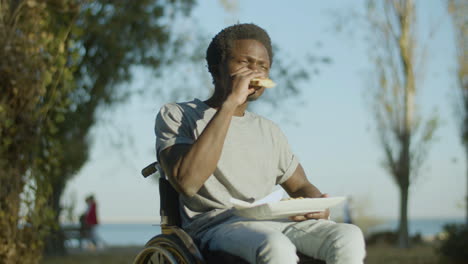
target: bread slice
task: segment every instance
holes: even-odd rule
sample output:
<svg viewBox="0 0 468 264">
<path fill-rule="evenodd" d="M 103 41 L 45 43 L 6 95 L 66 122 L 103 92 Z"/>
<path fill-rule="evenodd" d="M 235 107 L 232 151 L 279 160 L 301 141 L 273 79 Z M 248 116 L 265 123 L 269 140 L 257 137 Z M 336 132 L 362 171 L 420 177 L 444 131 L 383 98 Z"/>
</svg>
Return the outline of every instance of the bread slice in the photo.
<svg viewBox="0 0 468 264">
<path fill-rule="evenodd" d="M 277 84 L 270 79 L 268 78 L 255 78 L 251 80 L 250 85 L 253 86 L 269 88 L 272 88 Z"/>
</svg>

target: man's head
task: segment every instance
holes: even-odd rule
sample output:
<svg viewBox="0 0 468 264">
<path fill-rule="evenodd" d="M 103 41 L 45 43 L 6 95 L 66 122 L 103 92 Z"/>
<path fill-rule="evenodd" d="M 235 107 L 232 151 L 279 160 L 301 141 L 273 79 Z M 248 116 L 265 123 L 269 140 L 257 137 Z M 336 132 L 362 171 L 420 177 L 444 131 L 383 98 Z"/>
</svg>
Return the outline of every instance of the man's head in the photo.
<svg viewBox="0 0 468 264">
<path fill-rule="evenodd" d="M 226 63 L 229 58 L 230 54 L 234 47 L 237 40 L 255 40 L 263 44 L 268 53 L 270 65 L 271 66 L 273 59 L 273 54 L 270 37 L 264 29 L 254 24 L 238 24 L 231 26 L 224 29 L 213 38 L 207 50 L 206 59 L 208 64 L 208 68 L 213 78 L 214 83 L 219 75 L 219 70 L 220 66 Z"/>
</svg>

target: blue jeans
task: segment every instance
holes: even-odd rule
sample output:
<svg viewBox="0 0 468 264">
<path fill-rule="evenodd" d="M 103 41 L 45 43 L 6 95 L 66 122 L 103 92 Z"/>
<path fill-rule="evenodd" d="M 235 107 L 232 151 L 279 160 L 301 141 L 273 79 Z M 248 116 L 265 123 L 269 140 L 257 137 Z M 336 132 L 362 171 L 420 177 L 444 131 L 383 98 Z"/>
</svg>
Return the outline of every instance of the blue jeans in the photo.
<svg viewBox="0 0 468 264">
<path fill-rule="evenodd" d="M 301 222 L 294 222 L 286 220 L 270 221 L 252 220 L 234 216 L 226 221 L 211 228 L 195 237 L 200 243 L 202 248 L 206 247 L 210 250 L 221 250 L 240 257 L 251 263 L 285 264 L 298 262 L 296 250 L 306 255 L 319 259 L 324 260 L 329 264 L 362 264 L 365 256 L 365 245 L 363 235 L 360 229 L 356 225 L 337 223 L 327 220 L 309 220 Z"/>
</svg>

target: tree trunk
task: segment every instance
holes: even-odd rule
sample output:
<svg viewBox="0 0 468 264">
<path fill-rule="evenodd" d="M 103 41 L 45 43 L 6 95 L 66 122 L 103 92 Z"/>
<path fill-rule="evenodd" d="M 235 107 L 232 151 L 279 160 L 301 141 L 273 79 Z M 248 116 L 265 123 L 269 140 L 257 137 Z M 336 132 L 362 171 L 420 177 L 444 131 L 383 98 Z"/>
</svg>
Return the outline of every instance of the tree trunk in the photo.
<svg viewBox="0 0 468 264">
<path fill-rule="evenodd" d="M 52 187 L 53 192 L 49 199 L 49 205 L 55 213 L 54 221 L 52 231 L 47 235 L 45 239 L 44 254 L 48 256 L 62 256 L 67 254 L 65 246 L 65 237 L 62 228 L 60 224 L 60 216 L 62 209 L 60 205 L 60 198 L 62 194 L 65 187 L 65 184 L 60 181 L 56 182 Z"/>
<path fill-rule="evenodd" d="M 408 214 L 407 216 L 408 208 L 408 190 L 409 190 L 408 186 L 400 186 L 400 216 L 398 234 L 398 247 L 401 248 L 409 248 L 409 241 L 408 220 Z"/>
<path fill-rule="evenodd" d="M 465 225 L 468 226 L 468 142 L 466 142 L 465 145 L 465 157 L 466 175 L 466 193 L 465 210 L 466 210 L 465 215 L 466 213 Z"/>
</svg>

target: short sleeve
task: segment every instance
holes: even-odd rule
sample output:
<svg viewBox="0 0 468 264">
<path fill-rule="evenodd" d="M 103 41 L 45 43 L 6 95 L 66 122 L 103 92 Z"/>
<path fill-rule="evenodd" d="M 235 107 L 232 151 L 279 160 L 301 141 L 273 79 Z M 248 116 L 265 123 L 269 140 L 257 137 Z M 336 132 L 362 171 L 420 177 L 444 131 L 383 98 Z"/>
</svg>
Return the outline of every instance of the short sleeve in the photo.
<svg viewBox="0 0 468 264">
<path fill-rule="evenodd" d="M 156 150 L 158 155 L 163 150 L 171 146 L 178 144 L 193 144 L 194 140 L 191 132 L 190 131 L 190 125 L 184 116 L 182 110 L 180 106 L 176 104 L 165 104 L 160 110 L 156 118 L 155 126 L 156 142 Z"/>
<path fill-rule="evenodd" d="M 290 178 L 297 168 L 299 164 L 299 162 L 297 158 L 292 151 L 286 137 L 280 129 L 276 126 L 276 145 L 278 153 L 278 163 L 276 183 L 281 184 L 285 182 L 286 180 Z"/>
</svg>

